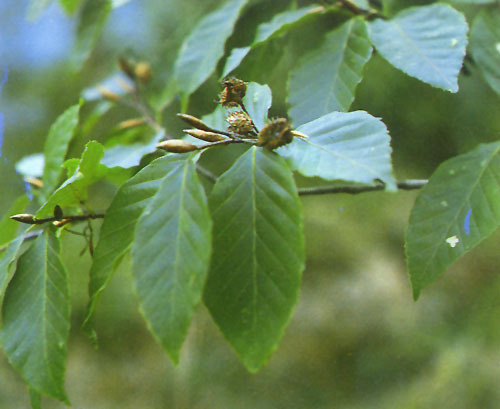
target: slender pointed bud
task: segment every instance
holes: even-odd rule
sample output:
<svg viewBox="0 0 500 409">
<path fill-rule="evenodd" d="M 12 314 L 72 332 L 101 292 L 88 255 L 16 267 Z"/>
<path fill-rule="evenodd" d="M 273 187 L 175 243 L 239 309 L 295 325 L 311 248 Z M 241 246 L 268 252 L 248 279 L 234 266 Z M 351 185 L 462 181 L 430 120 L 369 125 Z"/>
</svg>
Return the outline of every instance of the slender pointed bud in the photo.
<svg viewBox="0 0 500 409">
<path fill-rule="evenodd" d="M 216 142 L 224 140 L 228 138 L 220 134 L 212 132 L 205 131 L 197 129 L 186 129 L 182 131 L 198 139 L 209 142 Z"/>
<path fill-rule="evenodd" d="M 110 89 L 104 86 L 98 84 L 97 89 L 103 97 L 114 102 L 118 102 L 120 99 L 119 95 L 118 95 L 110 90 Z"/>
<path fill-rule="evenodd" d="M 309 139 L 309 136 L 295 130 L 292 130 L 291 133 L 293 137 L 297 137 L 304 140 Z"/>
<path fill-rule="evenodd" d="M 61 227 L 69 223 L 71 223 L 71 219 L 61 219 L 63 220 L 58 220 L 53 222 L 52 224 L 56 227 Z"/>
<path fill-rule="evenodd" d="M 35 219 L 35 215 L 31 214 L 15 214 L 17 215 L 10 216 L 10 219 L 23 223 L 28 224 L 37 224 L 37 220 Z"/>
<path fill-rule="evenodd" d="M 63 218 L 63 212 L 60 206 L 58 205 L 57 204 L 54 208 L 53 214 L 56 219 L 59 220 Z"/>
<path fill-rule="evenodd" d="M 134 64 L 133 64 L 121 56 L 118 61 L 119 68 L 120 68 L 123 73 L 127 75 L 130 79 L 135 80 Z"/>
<path fill-rule="evenodd" d="M 191 125 L 198 129 L 206 131 L 211 131 L 211 128 L 206 124 L 199 119 L 191 115 L 178 113 L 177 116 L 184 121 L 190 125 Z"/>
<path fill-rule="evenodd" d="M 145 123 L 145 119 L 143 118 L 135 118 L 127 120 L 121 122 L 118 126 L 119 129 L 127 129 L 143 125 Z"/>
<path fill-rule="evenodd" d="M 186 141 L 177 139 L 170 139 L 172 140 L 167 140 L 157 144 L 155 148 L 160 149 L 173 153 L 184 153 L 193 151 L 198 149 L 198 146 L 192 144 Z"/>
<path fill-rule="evenodd" d="M 291 142 L 293 138 L 291 127 L 287 119 L 283 118 L 277 118 L 268 123 L 259 133 L 257 145 L 272 150 L 276 148 L 287 144 Z"/>
<path fill-rule="evenodd" d="M 147 62 L 138 62 L 135 67 L 134 72 L 134 73 L 138 80 L 144 83 L 148 82 L 151 78 L 152 76 L 152 72 L 150 64 Z"/>
<path fill-rule="evenodd" d="M 37 188 L 41 188 L 43 187 L 43 183 L 41 180 L 41 179 L 33 177 L 25 177 L 24 180 L 32 186 L 33 186 Z"/>
</svg>

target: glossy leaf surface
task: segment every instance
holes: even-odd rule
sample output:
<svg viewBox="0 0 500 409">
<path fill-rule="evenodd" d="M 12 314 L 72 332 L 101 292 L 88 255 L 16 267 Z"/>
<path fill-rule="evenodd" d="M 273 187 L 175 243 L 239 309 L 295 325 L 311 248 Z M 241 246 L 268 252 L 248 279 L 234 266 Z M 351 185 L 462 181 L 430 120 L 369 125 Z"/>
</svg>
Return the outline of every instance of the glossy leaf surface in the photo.
<svg viewBox="0 0 500 409">
<path fill-rule="evenodd" d="M 189 157 L 175 163 L 164 175 L 154 196 L 138 220 L 136 232 L 132 249 L 135 285 L 143 314 L 151 330 L 174 361 L 178 363 L 179 351 L 186 336 L 194 309 L 200 301 L 210 262 L 211 246 L 211 221 L 205 194 L 196 174 L 195 162 Z"/>
<path fill-rule="evenodd" d="M 452 92 L 458 92 L 458 76 L 465 54 L 468 27 L 464 16 L 449 5 L 441 4 L 434 4 L 427 6 L 408 8 L 399 13 L 391 20 L 378 19 L 370 23 L 370 36 L 378 52 L 394 66 L 409 75 L 436 87 Z"/>
<path fill-rule="evenodd" d="M 18 371 L 32 389 L 68 403 L 64 387 L 65 364 L 70 324 L 70 313 L 68 279 L 66 271 L 60 260 L 60 244 L 55 235 L 55 228 L 51 227 L 36 238 L 31 246 L 18 260 L 16 272 L 6 291 L 2 312 L 3 325 L 1 332 L 2 344 L 9 361 Z"/>
<path fill-rule="evenodd" d="M 306 176 L 317 176 L 327 180 L 343 180 L 369 184 L 373 184 L 376 178 L 386 183 L 388 190 L 396 190 L 396 185 L 392 172 L 390 138 L 387 130 L 383 122 L 363 111 L 348 112 L 334 112 L 307 123 L 296 129 L 310 137 L 306 140 L 297 138 L 290 144 L 278 149 L 279 154 L 288 159 L 293 169 Z"/>
<path fill-rule="evenodd" d="M 432 282 L 454 262 L 488 236 L 500 225 L 500 142 L 482 145 L 470 152 L 453 158 L 440 165 L 418 196 L 410 216 L 409 226 L 406 235 L 406 245 L 407 261 L 415 300 L 419 297 L 421 290 Z"/>
<path fill-rule="evenodd" d="M 301 207 L 291 172 L 285 161 L 276 154 L 254 147 L 243 154 L 231 168 L 217 180 L 209 200 L 214 226 L 212 263 L 204 295 L 204 301 L 222 332 L 250 371 L 257 371 L 267 360 L 280 341 L 297 299 L 304 265 L 304 250 Z"/>
</svg>

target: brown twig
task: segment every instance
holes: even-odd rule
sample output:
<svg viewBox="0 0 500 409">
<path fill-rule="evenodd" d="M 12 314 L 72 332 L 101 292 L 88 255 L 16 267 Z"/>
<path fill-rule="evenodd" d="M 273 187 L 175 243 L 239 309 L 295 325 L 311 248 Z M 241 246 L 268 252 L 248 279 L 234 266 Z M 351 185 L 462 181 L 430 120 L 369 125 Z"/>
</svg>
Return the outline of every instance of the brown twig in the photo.
<svg viewBox="0 0 500 409">
<path fill-rule="evenodd" d="M 380 183 L 376 185 L 360 185 L 352 184 L 328 186 L 318 186 L 298 189 L 298 194 L 301 196 L 311 195 L 332 194 L 342 193 L 353 194 L 383 190 L 385 189 L 385 184 Z M 412 190 L 419 189 L 426 185 L 429 182 L 426 180 L 405 180 L 397 182 L 398 190 Z"/>
<path fill-rule="evenodd" d="M 66 215 L 61 218 L 54 217 L 50 217 L 41 219 L 36 219 L 35 215 L 29 214 L 19 214 L 17 215 L 10 216 L 10 219 L 23 223 L 28 224 L 34 225 L 38 225 L 50 222 L 59 222 L 59 226 L 69 223 L 78 221 L 82 221 L 92 219 L 104 218 L 105 214 L 92 214 L 76 215 L 70 216 Z"/>
</svg>

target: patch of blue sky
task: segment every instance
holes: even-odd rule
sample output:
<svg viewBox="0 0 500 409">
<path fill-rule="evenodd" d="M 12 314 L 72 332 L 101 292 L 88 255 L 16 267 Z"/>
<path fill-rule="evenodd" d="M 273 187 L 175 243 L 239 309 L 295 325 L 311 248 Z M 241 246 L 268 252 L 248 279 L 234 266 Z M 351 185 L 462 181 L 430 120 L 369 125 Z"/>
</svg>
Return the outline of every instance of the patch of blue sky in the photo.
<svg viewBox="0 0 500 409">
<path fill-rule="evenodd" d="M 11 69 L 26 67 L 33 69 L 43 68 L 68 57 L 73 40 L 73 28 L 74 22 L 66 17 L 59 6 L 55 3 L 48 7 L 39 18 L 33 21 L 28 21 L 26 17 L 27 1 L 3 0 L 0 3 L 0 13 L 3 26 L 0 30 L 1 39 L 0 46 L 0 59 L 8 62 Z M 9 14 L 9 18 L 5 18 L 4 12 Z"/>
</svg>

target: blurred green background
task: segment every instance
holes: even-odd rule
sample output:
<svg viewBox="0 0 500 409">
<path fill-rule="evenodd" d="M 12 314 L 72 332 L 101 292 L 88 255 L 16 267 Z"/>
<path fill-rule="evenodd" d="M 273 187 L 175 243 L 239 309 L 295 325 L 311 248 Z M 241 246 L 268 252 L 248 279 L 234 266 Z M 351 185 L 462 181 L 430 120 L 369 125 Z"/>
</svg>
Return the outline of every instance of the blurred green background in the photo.
<svg viewBox="0 0 500 409">
<path fill-rule="evenodd" d="M 282 342 L 266 367 L 257 374 L 249 374 L 226 343 L 203 306 L 199 307 L 181 354 L 180 365 L 175 368 L 150 334 L 140 315 L 132 286 L 129 259 L 123 262 L 97 307 L 96 322 L 100 348 L 95 351 L 80 330 L 87 299 L 88 254 L 75 259 L 84 245 L 77 237 L 67 235 L 63 245 L 63 256 L 71 278 L 73 327 L 69 344 L 66 387 L 74 409 L 246 408 L 423 409 L 438 408 L 479 409 L 500 408 L 500 289 L 498 232 L 461 260 L 413 302 L 404 259 L 403 239 L 409 213 L 418 192 L 380 193 L 303 197 L 307 251 L 307 262 L 300 300 Z M 28 1 L 0 0 L 0 69 L 8 69 L 8 80 L 3 86 L 0 103 L 6 129 L 0 142 L 0 215 L 24 189 L 24 183 L 13 166 L 24 155 L 40 152 L 50 124 L 66 108 L 77 101 L 82 90 L 103 80 L 117 70 L 118 55 L 132 56 L 152 63 L 154 78 L 147 91 L 151 97 L 159 96 L 170 78 L 177 50 L 194 23 L 222 1 L 176 0 L 132 1 L 113 10 L 96 51 L 78 73 L 71 69 L 71 59 L 75 18 L 68 18 L 55 3 L 35 21 L 26 21 Z M 467 64 L 467 75 L 461 75 L 459 94 L 446 93 L 405 76 L 375 54 L 368 64 L 352 110 L 361 109 L 383 119 L 391 132 L 395 173 L 398 178 L 428 178 L 441 162 L 485 142 L 500 139 L 500 97 L 490 90 L 473 64 Z M 273 115 L 285 114 L 286 75 L 297 57 L 348 15 L 328 16 L 270 44 L 236 73 L 244 79 L 269 84 L 273 91 Z M 248 45 L 258 23 L 269 20 L 276 11 L 285 10 L 291 1 L 254 1 L 226 47 Z M 27 408 L 30 402 L 21 378 L 0 355 L 0 409 Z M 113 109 L 94 132 L 74 141 L 69 156 L 78 156 L 88 137 L 103 140 L 117 121 L 132 116 L 124 109 Z M 215 75 L 191 99 L 189 112 L 200 116 L 213 110 L 218 87 Z M 105 209 L 117 187 L 102 182 L 93 191 L 93 208 Z M 163 115 L 168 133 L 180 135 L 181 125 L 174 115 L 180 108 L 176 99 Z M 218 152 L 219 167 L 229 166 L 237 151 Z M 63 404 L 46 399 L 46 408 L 64 408 Z M 469 18 L 477 11 L 472 7 L 463 9 Z M 297 179 L 299 185 L 321 182 Z"/>
</svg>

